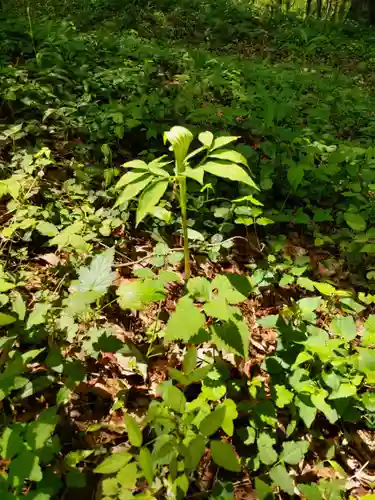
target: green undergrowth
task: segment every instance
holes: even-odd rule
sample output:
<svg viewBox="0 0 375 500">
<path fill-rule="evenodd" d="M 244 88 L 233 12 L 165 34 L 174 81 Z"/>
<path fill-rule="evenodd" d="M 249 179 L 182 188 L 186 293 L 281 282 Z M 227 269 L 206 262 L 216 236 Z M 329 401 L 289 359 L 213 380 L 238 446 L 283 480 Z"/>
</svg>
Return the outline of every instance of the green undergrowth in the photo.
<svg viewBox="0 0 375 500">
<path fill-rule="evenodd" d="M 235 499 L 255 492 L 260 499 L 301 497 L 307 500 L 353 498 L 373 488 L 367 466 L 375 420 L 375 314 L 375 174 L 373 68 L 373 33 L 350 24 L 304 23 L 294 16 L 273 18 L 239 4 L 150 5 L 145 9 L 97 3 L 46 5 L 43 13 L 31 4 L 26 16 L 13 17 L 4 5 L 0 33 L 0 220 L 0 403 L 0 500 L 50 500 L 74 496 L 111 500 L 175 498 Z M 359 448 L 358 437 L 368 434 L 371 442 Z"/>
</svg>

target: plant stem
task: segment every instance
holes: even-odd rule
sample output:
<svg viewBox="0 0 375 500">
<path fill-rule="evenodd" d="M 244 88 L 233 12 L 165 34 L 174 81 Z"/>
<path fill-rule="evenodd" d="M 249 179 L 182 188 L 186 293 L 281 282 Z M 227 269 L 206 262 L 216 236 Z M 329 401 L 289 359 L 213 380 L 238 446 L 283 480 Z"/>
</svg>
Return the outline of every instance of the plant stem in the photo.
<svg viewBox="0 0 375 500">
<path fill-rule="evenodd" d="M 188 237 L 187 214 L 187 204 L 186 181 L 186 177 L 183 175 L 179 175 L 180 200 L 181 211 L 182 227 L 184 244 L 184 248 L 185 280 L 188 280 L 190 277 L 190 265 L 189 246 Z"/>
</svg>

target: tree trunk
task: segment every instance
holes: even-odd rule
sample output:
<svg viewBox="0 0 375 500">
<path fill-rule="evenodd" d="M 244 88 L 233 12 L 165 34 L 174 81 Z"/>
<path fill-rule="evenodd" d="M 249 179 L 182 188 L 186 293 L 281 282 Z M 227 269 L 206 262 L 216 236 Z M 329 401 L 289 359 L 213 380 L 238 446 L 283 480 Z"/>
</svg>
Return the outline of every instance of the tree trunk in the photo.
<svg viewBox="0 0 375 500">
<path fill-rule="evenodd" d="M 351 0 L 351 3 L 348 14 L 348 17 L 353 20 L 358 21 L 360 20 L 362 16 L 361 15 L 363 11 L 366 1 L 367 0 Z"/>
<path fill-rule="evenodd" d="M 311 11 L 311 6 L 312 0 L 307 0 L 306 3 L 306 16 L 308 17 L 310 15 Z"/>
<path fill-rule="evenodd" d="M 317 15 L 318 19 L 321 19 L 322 13 L 322 0 L 317 0 Z"/>
</svg>

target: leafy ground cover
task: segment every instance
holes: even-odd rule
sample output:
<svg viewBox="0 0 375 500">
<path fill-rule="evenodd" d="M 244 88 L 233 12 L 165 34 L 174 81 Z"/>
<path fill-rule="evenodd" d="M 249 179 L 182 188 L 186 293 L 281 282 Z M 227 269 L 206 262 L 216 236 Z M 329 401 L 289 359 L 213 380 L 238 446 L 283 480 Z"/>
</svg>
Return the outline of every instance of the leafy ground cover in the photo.
<svg viewBox="0 0 375 500">
<path fill-rule="evenodd" d="M 147 9 L 101 2 L 93 3 L 32 6 L 12 12 L 3 6 L 0 34 L 0 143 L 1 147 L 0 374 L 0 492 L 2 500 L 173 498 L 305 498 L 309 500 L 370 497 L 374 487 L 375 365 L 375 251 L 374 32 L 348 23 L 343 26 L 264 13 L 238 3 L 148 4 Z"/>
</svg>

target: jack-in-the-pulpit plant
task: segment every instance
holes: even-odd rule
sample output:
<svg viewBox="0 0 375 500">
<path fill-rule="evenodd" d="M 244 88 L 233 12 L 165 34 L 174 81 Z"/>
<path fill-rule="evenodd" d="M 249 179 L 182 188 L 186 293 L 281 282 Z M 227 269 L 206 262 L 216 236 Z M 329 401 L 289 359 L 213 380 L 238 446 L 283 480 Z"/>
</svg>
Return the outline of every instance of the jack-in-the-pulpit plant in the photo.
<svg viewBox="0 0 375 500">
<path fill-rule="evenodd" d="M 170 143 L 170 149 L 174 154 L 174 168 L 171 168 L 172 162 L 163 156 L 154 160 L 148 164 L 141 160 L 132 160 L 122 165 L 129 170 L 122 176 L 117 184 L 116 188 L 122 191 L 116 202 L 116 206 L 120 205 L 138 197 L 136 220 L 137 226 L 148 214 L 155 215 L 166 209 L 157 205 L 167 190 L 169 184 L 177 184 L 179 188 L 179 202 L 180 206 L 182 231 L 184 242 L 185 280 L 190 279 L 190 264 L 187 219 L 187 178 L 192 179 L 203 185 L 205 173 L 243 183 L 256 190 L 258 189 L 248 172 L 242 166 L 248 167 L 246 158 L 237 151 L 225 147 L 239 138 L 234 136 L 214 137 L 212 133 L 208 131 L 199 134 L 198 138 L 201 146 L 189 153 L 189 149 L 194 137 L 189 130 L 181 126 L 175 126 L 164 134 L 164 141 Z"/>
</svg>

